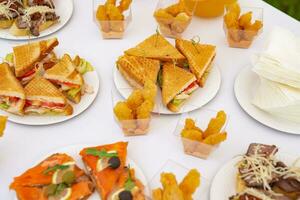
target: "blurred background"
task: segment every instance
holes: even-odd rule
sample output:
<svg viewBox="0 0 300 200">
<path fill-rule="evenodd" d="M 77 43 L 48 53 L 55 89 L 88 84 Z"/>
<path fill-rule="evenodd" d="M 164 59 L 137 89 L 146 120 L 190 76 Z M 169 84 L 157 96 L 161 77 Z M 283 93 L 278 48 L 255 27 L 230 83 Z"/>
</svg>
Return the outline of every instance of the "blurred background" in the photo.
<svg viewBox="0 0 300 200">
<path fill-rule="evenodd" d="M 299 21 L 300 21 L 300 0 L 264 0 L 264 1 L 281 10 L 294 18 Z"/>
</svg>

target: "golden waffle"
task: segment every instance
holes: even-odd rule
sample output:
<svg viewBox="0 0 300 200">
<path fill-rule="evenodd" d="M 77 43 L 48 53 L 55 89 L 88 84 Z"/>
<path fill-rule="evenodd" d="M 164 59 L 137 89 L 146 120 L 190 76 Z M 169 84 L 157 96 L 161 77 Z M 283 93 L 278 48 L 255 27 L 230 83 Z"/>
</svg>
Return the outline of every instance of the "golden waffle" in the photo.
<svg viewBox="0 0 300 200">
<path fill-rule="evenodd" d="M 157 60 L 149 59 L 142 57 L 123 55 L 125 56 L 122 56 L 118 59 L 117 64 L 119 70 L 122 74 L 134 88 L 137 84 L 139 87 L 143 87 L 144 83 L 145 83 L 146 79 L 149 79 L 155 83 L 156 83 L 157 79 L 157 76 L 160 69 L 160 62 Z M 136 83 L 132 83 L 133 80 Z"/>
<path fill-rule="evenodd" d="M 36 96 L 38 98 L 41 97 L 49 102 L 55 101 L 59 101 L 61 103 L 66 103 L 66 100 L 63 94 L 50 82 L 42 77 L 41 77 L 38 76 L 33 79 L 26 85 L 25 90 L 26 98 L 30 99 L 31 100 L 35 99 Z"/>
<path fill-rule="evenodd" d="M 211 67 L 211 65 L 210 65 L 214 58 L 216 53 L 216 47 L 212 45 L 194 43 L 191 41 L 180 39 L 176 39 L 176 46 L 180 51 L 180 52 L 184 54 L 188 60 L 190 71 L 196 76 L 198 84 L 202 87 L 203 87 L 208 74 Z"/>
<path fill-rule="evenodd" d="M 126 52 L 125 50 L 125 54 L 135 56 L 157 59 L 163 61 L 180 61 L 185 60 L 185 57 L 174 47 L 162 36 L 159 34 L 154 34 L 139 44 L 135 47 L 127 50 Z"/>
<path fill-rule="evenodd" d="M 179 67 L 178 67 L 172 63 L 167 63 L 163 66 L 163 70 L 162 75 L 163 75 L 162 88 L 162 96 L 164 105 L 166 105 L 178 94 L 188 87 L 192 82 L 196 80 L 195 76 L 191 73 Z"/>
</svg>

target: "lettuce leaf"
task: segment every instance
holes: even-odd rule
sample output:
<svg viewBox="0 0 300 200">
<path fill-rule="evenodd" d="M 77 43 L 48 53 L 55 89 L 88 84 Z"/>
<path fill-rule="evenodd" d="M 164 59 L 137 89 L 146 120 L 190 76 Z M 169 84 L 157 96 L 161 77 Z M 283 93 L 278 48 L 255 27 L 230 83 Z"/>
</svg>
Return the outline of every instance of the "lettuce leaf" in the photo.
<svg viewBox="0 0 300 200">
<path fill-rule="evenodd" d="M 185 100 L 183 99 L 173 99 L 171 103 L 176 106 L 178 106 Z"/>
<path fill-rule="evenodd" d="M 10 106 L 6 103 L 1 103 L 0 106 L 1 109 L 8 109 Z"/>
<path fill-rule="evenodd" d="M 13 53 L 10 53 L 6 55 L 4 60 L 9 63 L 13 63 L 14 61 L 14 57 Z"/>
<path fill-rule="evenodd" d="M 94 71 L 94 69 L 92 65 L 90 64 L 91 63 L 82 58 L 80 58 L 80 63 L 78 67 L 77 65 L 77 71 L 83 75 L 84 74 L 91 71 Z"/>
<path fill-rule="evenodd" d="M 67 95 L 73 98 L 75 98 L 79 91 L 80 93 L 81 89 L 82 88 L 73 88 L 75 89 L 70 89 L 67 93 Z"/>
</svg>

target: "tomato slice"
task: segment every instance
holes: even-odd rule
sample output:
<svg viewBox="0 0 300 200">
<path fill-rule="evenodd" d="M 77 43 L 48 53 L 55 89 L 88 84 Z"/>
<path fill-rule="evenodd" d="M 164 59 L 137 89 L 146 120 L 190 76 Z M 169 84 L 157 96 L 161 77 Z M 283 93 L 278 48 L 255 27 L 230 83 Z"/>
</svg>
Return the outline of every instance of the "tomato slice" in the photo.
<svg viewBox="0 0 300 200">
<path fill-rule="evenodd" d="M 20 99 L 17 97 L 9 97 L 9 101 L 12 102 L 16 102 Z"/>
<path fill-rule="evenodd" d="M 192 88 L 196 85 L 197 85 L 197 82 L 196 81 L 192 83 L 183 91 L 187 91 Z"/>
<path fill-rule="evenodd" d="M 33 69 L 26 73 L 21 77 L 19 78 L 24 78 L 30 76 L 36 72 L 35 68 L 33 68 Z"/>
<path fill-rule="evenodd" d="M 41 106 L 52 108 L 57 107 L 62 108 L 66 105 L 64 104 L 59 103 L 47 102 L 43 102 L 42 101 Z"/>
</svg>

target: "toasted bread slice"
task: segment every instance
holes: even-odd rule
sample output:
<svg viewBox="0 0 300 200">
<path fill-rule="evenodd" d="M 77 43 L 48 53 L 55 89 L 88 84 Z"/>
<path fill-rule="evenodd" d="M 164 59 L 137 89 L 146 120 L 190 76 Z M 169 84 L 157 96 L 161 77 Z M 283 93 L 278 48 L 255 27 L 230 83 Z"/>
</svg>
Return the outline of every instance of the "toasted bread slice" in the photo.
<svg viewBox="0 0 300 200">
<path fill-rule="evenodd" d="M 38 106 L 32 105 L 25 107 L 25 113 L 30 114 L 34 114 L 32 113 L 39 114 L 70 115 L 73 113 L 73 109 L 71 105 L 68 104 L 66 99 L 62 92 L 57 89 L 52 83 L 42 77 L 37 76 L 32 80 L 29 83 L 25 88 L 26 100 L 27 101 L 33 102 L 38 101 L 43 103 L 46 105 L 40 105 Z"/>
<path fill-rule="evenodd" d="M 141 88 L 143 87 L 146 80 L 149 79 L 155 83 L 156 83 L 159 70 L 160 70 L 160 62 L 157 60 L 141 57 L 124 55 L 119 58 L 117 62 L 117 67 L 121 73 L 133 88 Z"/>
<path fill-rule="evenodd" d="M 0 20 L 0 29 L 7 29 L 11 27 L 14 21 L 14 19 L 7 19 L 5 20 Z"/>
<path fill-rule="evenodd" d="M 154 34 L 146 39 L 135 47 L 127 50 L 126 52 L 125 50 L 125 54 L 135 56 L 150 58 L 156 59 L 162 61 L 173 61 L 182 62 L 187 59 L 160 34 Z"/>
<path fill-rule="evenodd" d="M 31 34 L 29 28 L 23 29 L 18 28 L 16 24 L 16 22 L 14 22 L 10 28 L 10 30 L 9 30 L 12 35 L 17 36 L 30 36 Z M 54 21 L 50 20 L 52 21 L 47 21 L 43 23 L 39 26 L 39 32 L 41 32 L 58 23 L 58 20 L 52 20 Z"/>
<path fill-rule="evenodd" d="M 166 106 L 173 100 L 176 95 L 180 93 L 196 80 L 195 76 L 191 73 L 179 67 L 172 63 L 167 63 L 163 65 L 162 78 L 163 76 L 162 85 L 162 92 L 163 104 Z"/>
<path fill-rule="evenodd" d="M 95 185 L 98 192 L 101 197 L 101 199 L 108 199 L 109 194 L 116 188 L 119 179 L 123 172 L 126 163 L 127 151 L 127 147 L 128 143 L 126 142 L 117 142 L 117 143 L 106 145 L 86 148 L 81 151 L 80 154 L 85 165 Z M 87 154 L 87 149 L 105 150 L 106 152 L 113 151 L 117 152 L 118 157 L 120 160 L 120 165 L 117 169 L 113 169 L 109 167 L 105 168 L 100 171 L 97 170 L 97 165 L 99 158 L 99 157 Z"/>
<path fill-rule="evenodd" d="M 16 191 L 18 199 L 22 200 L 45 199 L 49 199 L 45 195 L 45 188 L 53 183 L 54 176 L 58 177 L 54 180 L 59 182 L 59 173 L 61 177 L 67 172 L 72 171 L 75 177 L 75 181 L 67 187 L 71 190 L 71 194 L 70 199 L 76 199 L 81 200 L 86 199 L 94 192 L 94 187 L 91 181 L 84 171 L 77 166 L 74 159 L 66 154 L 58 153 L 50 156 L 40 163 L 32 168 L 31 168 L 18 177 L 15 177 L 13 183 L 11 183 L 10 188 Z M 54 166 L 69 166 L 63 170 L 58 169 L 49 171 L 50 168 Z"/>
<path fill-rule="evenodd" d="M 65 82 L 75 84 L 81 86 L 84 84 L 83 78 L 81 74 L 78 71 L 77 73 L 76 67 L 72 61 L 72 60 L 69 55 L 65 54 L 59 61 L 58 63 L 51 68 L 46 71 L 44 75 L 45 79 L 56 80 L 61 82 Z"/>
<path fill-rule="evenodd" d="M 176 48 L 187 58 L 189 65 L 190 71 L 196 76 L 198 84 L 201 86 L 199 87 L 204 87 L 208 74 L 212 66 L 212 62 L 216 54 L 216 46 L 204 44 L 195 44 L 191 41 L 180 39 L 176 39 Z"/>
<path fill-rule="evenodd" d="M 10 104 L 8 108 L 4 108 L 0 107 L 0 108 L 5 110 L 6 111 L 16 114 L 21 115 L 23 114 L 23 108 L 25 104 L 25 93 L 23 87 L 15 77 L 12 72 L 8 64 L 4 63 L 0 64 L 0 96 L 4 96 L 8 97 L 19 98 L 17 102 L 18 103 Z"/>
<path fill-rule="evenodd" d="M 14 63 L 15 73 L 16 77 L 21 77 L 32 70 L 35 67 L 36 63 L 40 62 L 42 60 L 58 45 L 58 41 L 57 38 L 52 38 L 52 39 L 36 42 L 26 44 L 14 47 L 13 49 L 14 59 Z"/>
</svg>

